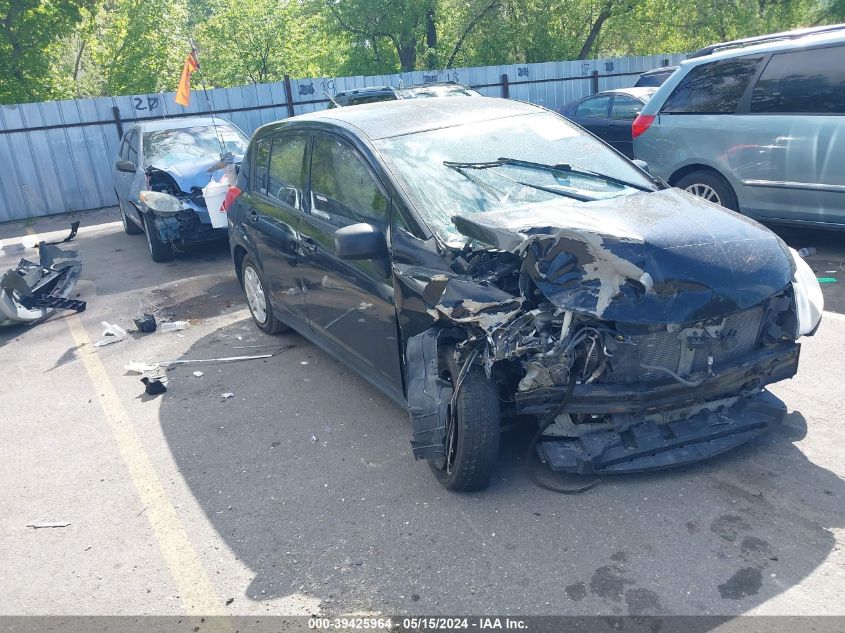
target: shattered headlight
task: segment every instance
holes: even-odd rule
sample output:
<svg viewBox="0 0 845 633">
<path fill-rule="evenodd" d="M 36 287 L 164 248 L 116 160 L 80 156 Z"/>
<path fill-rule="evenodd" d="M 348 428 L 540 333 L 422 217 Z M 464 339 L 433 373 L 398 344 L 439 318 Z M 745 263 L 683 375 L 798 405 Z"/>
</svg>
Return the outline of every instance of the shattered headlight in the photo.
<svg viewBox="0 0 845 633">
<path fill-rule="evenodd" d="M 178 213 L 182 208 L 182 202 L 177 198 L 171 195 L 165 193 L 152 191 L 142 191 L 139 196 L 141 201 L 151 210 L 157 213 L 172 214 Z"/>
<path fill-rule="evenodd" d="M 796 306 L 798 325 L 798 336 L 806 335 L 814 332 L 821 319 L 824 303 L 821 287 L 815 275 L 810 267 L 794 249 L 790 248 L 790 252 L 796 267 L 792 282 Z"/>
</svg>

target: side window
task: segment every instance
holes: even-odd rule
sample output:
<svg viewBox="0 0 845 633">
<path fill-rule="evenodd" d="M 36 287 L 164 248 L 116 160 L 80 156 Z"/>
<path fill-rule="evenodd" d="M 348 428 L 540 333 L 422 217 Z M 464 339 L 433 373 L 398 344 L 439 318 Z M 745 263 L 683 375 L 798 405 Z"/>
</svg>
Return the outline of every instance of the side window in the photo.
<svg viewBox="0 0 845 633">
<path fill-rule="evenodd" d="M 661 113 L 725 114 L 735 112 L 744 93 L 762 57 L 743 57 L 704 64 L 691 69 L 674 90 L 662 108 Z"/>
<path fill-rule="evenodd" d="M 610 96 L 602 96 L 587 100 L 578 105 L 575 112 L 575 116 L 589 118 L 606 118 L 610 101 Z"/>
<path fill-rule="evenodd" d="M 270 143 L 269 138 L 262 138 L 257 141 L 254 153 L 254 176 L 252 190 L 266 194 L 268 193 L 268 166 Z"/>
<path fill-rule="evenodd" d="M 760 77 L 752 93 L 750 111 L 758 113 L 798 113 L 845 114 L 845 46 L 782 53 L 773 55 Z"/>
<path fill-rule="evenodd" d="M 366 166 L 353 148 L 341 140 L 326 136 L 319 136 L 315 138 L 311 161 L 311 214 L 339 227 L 361 222 L 367 222 L 382 227 L 387 224 L 388 200 L 382 193 Z"/>
<path fill-rule="evenodd" d="M 282 135 L 273 139 L 270 155 L 268 174 L 268 194 L 282 202 L 296 209 L 302 209 L 302 175 L 303 161 L 308 137 L 301 135 Z"/>
<path fill-rule="evenodd" d="M 614 99 L 611 111 L 611 119 L 616 120 L 633 121 L 642 109 L 643 105 L 640 101 L 626 96 L 617 95 Z"/>
<path fill-rule="evenodd" d="M 138 136 L 137 131 L 132 131 L 130 134 L 128 144 L 128 150 L 127 159 L 138 165 Z"/>
</svg>

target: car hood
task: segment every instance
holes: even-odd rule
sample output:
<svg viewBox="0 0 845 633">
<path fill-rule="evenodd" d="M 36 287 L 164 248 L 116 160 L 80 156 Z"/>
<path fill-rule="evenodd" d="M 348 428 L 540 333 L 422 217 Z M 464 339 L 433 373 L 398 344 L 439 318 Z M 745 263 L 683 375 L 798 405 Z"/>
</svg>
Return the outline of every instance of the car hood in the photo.
<svg viewBox="0 0 845 633">
<path fill-rule="evenodd" d="M 520 287 L 529 288 L 528 278 L 556 307 L 592 315 L 610 321 L 633 323 L 688 323 L 727 314 L 756 305 L 789 285 L 795 267 L 784 243 L 772 232 L 754 221 L 674 188 L 596 201 L 578 202 L 562 199 L 500 212 L 465 214 L 453 217 L 454 224 L 463 235 L 522 257 Z"/>
<path fill-rule="evenodd" d="M 218 171 L 221 162 L 219 157 L 210 156 L 201 158 L 193 158 L 189 160 L 159 161 L 151 166 L 151 168 L 166 172 L 173 178 L 180 190 L 189 193 L 195 187 L 201 189 L 208 185 L 214 173 Z M 235 155 L 235 164 L 241 164 L 243 157 Z"/>
</svg>

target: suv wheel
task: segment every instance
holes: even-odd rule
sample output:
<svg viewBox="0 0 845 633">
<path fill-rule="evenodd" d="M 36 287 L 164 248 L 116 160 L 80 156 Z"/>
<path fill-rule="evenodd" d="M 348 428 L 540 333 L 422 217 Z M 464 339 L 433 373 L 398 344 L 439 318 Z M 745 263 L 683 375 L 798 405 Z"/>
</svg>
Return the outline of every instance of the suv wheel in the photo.
<svg viewBox="0 0 845 633">
<path fill-rule="evenodd" d="M 256 324 L 260 329 L 269 334 L 275 334 L 290 330 L 287 326 L 275 317 L 266 284 L 263 279 L 255 262 L 249 257 L 245 257 L 242 264 L 241 273 L 241 280 L 250 312 Z"/>
<path fill-rule="evenodd" d="M 676 182 L 675 186 L 701 198 L 735 211 L 740 210 L 734 190 L 725 178 L 716 172 L 705 170 L 697 170 L 685 175 Z"/>
<path fill-rule="evenodd" d="M 154 225 L 152 215 L 148 213 L 143 215 L 145 228 L 146 238 L 150 255 L 153 261 L 161 263 L 171 261 L 174 257 L 174 250 L 172 244 L 162 241 L 159 236 L 158 232 Z"/>
<path fill-rule="evenodd" d="M 474 365 L 465 376 L 456 400 L 455 410 L 447 424 L 445 440 L 446 456 L 429 460 L 429 466 L 440 483 L 450 491 L 477 491 L 487 487 L 498 456 L 501 429 L 498 387 L 494 381 L 488 378 L 481 367 Z M 453 361 L 451 352 L 447 364 L 454 385 L 462 369 Z"/>
</svg>

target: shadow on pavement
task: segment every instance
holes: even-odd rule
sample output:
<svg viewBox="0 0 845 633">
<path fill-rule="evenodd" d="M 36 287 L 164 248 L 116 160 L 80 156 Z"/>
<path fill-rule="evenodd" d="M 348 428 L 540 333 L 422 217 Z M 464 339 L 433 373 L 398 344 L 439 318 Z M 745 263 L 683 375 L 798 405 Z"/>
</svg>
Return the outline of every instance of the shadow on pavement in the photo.
<svg viewBox="0 0 845 633">
<path fill-rule="evenodd" d="M 605 479 L 595 490 L 576 496 L 555 495 L 532 484 L 523 464 L 529 433 L 506 433 L 498 468 L 490 489 L 478 494 L 452 494 L 439 487 L 425 464 L 410 457 L 408 415 L 347 369 L 294 333 L 269 338 L 244 320 L 198 341 L 185 357 L 231 356 L 235 345 L 295 346 L 270 359 L 204 368 L 205 377 L 194 379 L 190 364 L 173 368 L 160 411 L 161 424 L 172 454 L 192 492 L 223 540 L 255 575 L 244 591 L 251 600 L 268 601 L 298 593 L 320 599 L 327 613 L 378 610 L 388 613 L 486 613 L 644 615 L 695 614 L 733 615 L 746 612 L 801 582 L 826 559 L 836 544 L 831 528 L 842 527 L 845 487 L 839 476 L 810 462 L 796 445 L 808 432 L 801 412 L 793 411 L 781 428 L 737 451 L 704 464 L 656 474 Z"/>
</svg>

